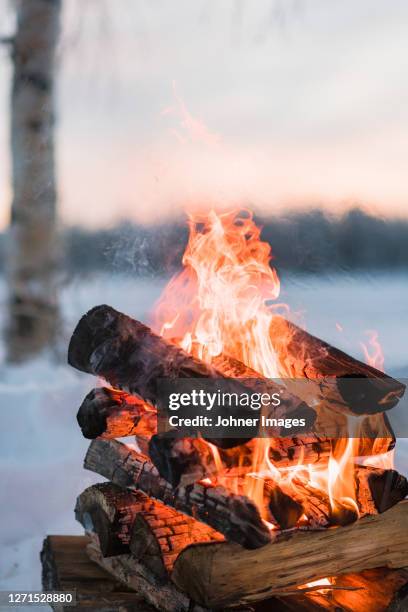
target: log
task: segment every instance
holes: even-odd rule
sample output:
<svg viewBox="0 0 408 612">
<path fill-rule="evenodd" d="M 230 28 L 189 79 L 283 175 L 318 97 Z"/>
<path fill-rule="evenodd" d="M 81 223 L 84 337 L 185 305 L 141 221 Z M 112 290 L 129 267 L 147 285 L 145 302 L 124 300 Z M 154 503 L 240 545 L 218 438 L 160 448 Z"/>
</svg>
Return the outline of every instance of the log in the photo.
<svg viewBox="0 0 408 612">
<path fill-rule="evenodd" d="M 223 541 L 224 537 L 219 533 L 206 525 L 173 509 L 155 500 L 149 512 L 138 513 L 133 526 L 130 542 L 130 551 L 135 559 L 153 572 L 156 578 L 163 580 L 168 579 L 178 556 L 187 546 L 197 543 Z"/>
<path fill-rule="evenodd" d="M 78 611 L 111 612 L 115 611 L 128 612 L 154 612 L 155 608 L 148 604 L 142 595 L 128 589 L 117 579 L 89 558 L 86 548 L 92 541 L 88 536 L 50 535 L 45 538 L 41 552 L 42 572 L 42 587 L 45 592 L 52 591 L 76 591 L 76 598 L 77 602 L 75 606 L 69 605 L 61 607 L 61 603 L 49 604 L 57 612 L 74 612 Z"/>
<path fill-rule="evenodd" d="M 77 416 L 78 423 L 85 438 L 94 439 L 100 436 L 107 438 L 112 438 L 136 435 L 151 435 L 157 431 L 157 416 L 156 409 L 139 398 L 119 390 L 103 387 L 94 389 L 87 395 L 80 407 Z"/>
<path fill-rule="evenodd" d="M 153 435 L 149 442 L 148 455 L 162 477 L 174 487 L 181 485 L 186 486 L 204 478 L 211 477 L 219 472 L 219 467 L 216 463 L 213 452 L 209 444 L 202 439 L 198 438 L 186 438 L 179 434 L 171 431 L 161 434 Z"/>
<path fill-rule="evenodd" d="M 263 603 L 257 604 L 253 607 L 253 612 L 266 612 L 270 610 L 278 612 L 402 612 L 408 608 L 408 569 L 391 570 L 387 568 L 377 568 L 354 574 L 349 574 L 330 578 L 331 586 L 328 590 L 317 586 L 315 591 L 305 591 L 300 588 L 295 591 L 293 595 L 276 597 L 265 602 L 269 608 Z"/>
<path fill-rule="evenodd" d="M 221 608 L 232 603 L 249 604 L 266 598 L 277 592 L 329 576 L 335 576 L 377 567 L 401 568 L 408 566 L 408 532 L 406 525 L 408 518 L 408 501 L 403 501 L 384 513 L 366 517 L 346 527 L 333 527 L 319 531 L 295 531 L 278 534 L 271 543 L 255 551 L 244 550 L 241 546 L 227 542 L 194 545 L 185 549 L 177 558 L 172 575 L 173 582 L 193 599 L 202 605 L 211 608 Z"/>
<path fill-rule="evenodd" d="M 174 490 L 168 482 L 161 478 L 155 466 L 144 456 L 115 440 L 98 439 L 91 442 L 85 460 L 84 467 L 105 477 L 121 487 L 139 490 L 156 499 L 188 515 L 193 516 L 223 534 L 226 538 L 239 543 L 244 547 L 255 548 L 265 545 L 271 538 L 270 531 L 261 518 L 258 510 L 251 500 L 243 496 L 235 495 L 220 486 L 215 487 L 206 483 L 197 483 Z"/>
<path fill-rule="evenodd" d="M 150 404 L 157 405 L 159 400 L 158 383 L 159 379 L 194 378 L 225 378 L 222 373 L 213 366 L 209 365 L 190 355 L 178 347 L 155 334 L 147 326 L 105 305 L 94 308 L 82 317 L 73 333 L 68 350 L 68 363 L 79 370 L 105 378 L 112 386 L 141 397 Z M 306 415 L 310 424 L 314 421 L 315 411 L 273 381 L 255 381 L 246 386 L 243 382 L 229 378 L 230 391 L 240 394 L 245 391 L 252 390 L 279 393 L 281 401 L 280 410 L 287 415 Z M 231 406 L 229 410 L 235 417 L 253 415 L 252 408 Z M 243 439 L 213 440 L 216 445 L 228 447 L 242 444 Z M 253 427 L 253 435 L 257 435 L 257 427 Z"/>
<path fill-rule="evenodd" d="M 87 544 L 86 551 L 89 558 L 113 576 L 129 589 L 136 592 L 157 609 L 162 612 L 212 612 L 193 601 L 190 597 L 180 590 L 170 581 L 164 581 L 156 577 L 152 571 L 139 562 L 132 555 L 121 555 L 120 556 L 104 558 L 99 548 L 98 543 L 95 539 L 91 539 L 91 543 Z"/>
<path fill-rule="evenodd" d="M 355 471 L 356 491 L 356 496 L 361 516 L 369 514 L 382 513 L 389 509 L 407 496 L 408 496 L 408 482 L 406 478 L 395 470 L 389 469 L 388 470 L 369 466 L 357 466 Z"/>
<path fill-rule="evenodd" d="M 179 591 L 172 582 L 158 582 L 154 575 L 128 555 L 104 559 L 95 541 L 86 536 L 46 536 L 41 556 L 43 569 L 43 591 L 64 591 L 76 589 L 77 607 L 67 606 L 65 611 L 92 610 L 100 612 L 152 612 L 157 609 L 166 612 L 208 612 L 208 610 L 191 601 L 188 595 Z M 331 612 L 335 609 L 344 612 L 401 612 L 407 608 L 408 594 L 407 590 L 408 570 L 401 569 L 376 568 L 357 573 L 331 577 L 330 581 L 335 588 L 331 590 L 306 590 L 304 585 L 267 600 L 253 603 L 245 607 L 245 611 L 266 612 Z M 56 604 L 55 609 L 61 611 L 60 604 Z"/>
<path fill-rule="evenodd" d="M 125 490 L 110 482 L 96 484 L 88 488 L 78 497 L 75 512 L 76 518 L 84 527 L 87 533 L 97 535 L 100 552 L 104 557 L 108 557 L 132 553 L 136 559 L 153 571 L 157 578 L 167 578 L 179 553 L 187 546 L 196 542 L 223 541 L 224 537 L 219 533 L 206 525 L 173 509 L 147 496 L 142 492 Z"/>
<path fill-rule="evenodd" d="M 155 502 L 140 492 L 131 492 L 120 488 L 112 483 L 100 483 L 87 488 L 78 496 L 75 509 L 75 519 L 82 524 L 87 532 L 97 534 L 101 551 L 104 557 L 130 553 L 129 544 L 132 530 L 136 515 L 150 511 Z"/>
<path fill-rule="evenodd" d="M 395 406 L 404 393 L 405 385 L 373 367 L 363 363 L 307 332 L 280 316 L 273 316 L 270 327 L 270 337 L 281 367 L 281 375 L 288 378 L 287 387 L 307 402 L 311 396 L 320 398 L 322 405 L 329 404 L 330 408 L 357 415 L 381 413 Z M 309 384 L 302 384 L 301 378 L 308 378 Z M 360 379 L 358 385 L 354 384 L 352 379 Z M 314 386 L 309 383 L 315 381 Z"/>
</svg>

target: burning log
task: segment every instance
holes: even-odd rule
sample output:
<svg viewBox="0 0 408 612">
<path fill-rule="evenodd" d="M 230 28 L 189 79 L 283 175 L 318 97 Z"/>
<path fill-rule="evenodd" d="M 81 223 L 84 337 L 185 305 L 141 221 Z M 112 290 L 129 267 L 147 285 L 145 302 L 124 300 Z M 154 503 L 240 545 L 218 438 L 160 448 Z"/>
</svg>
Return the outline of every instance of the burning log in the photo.
<svg viewBox="0 0 408 612">
<path fill-rule="evenodd" d="M 103 304 L 92 309 L 81 319 L 73 333 L 68 350 L 68 361 L 70 365 L 82 371 L 102 377 L 109 381 L 113 386 L 142 397 L 148 402 L 155 404 L 157 400 L 157 380 L 161 378 L 200 378 L 220 376 L 215 369 L 196 359 L 152 332 L 147 326 Z"/>
<path fill-rule="evenodd" d="M 153 572 L 155 576 L 163 580 L 169 578 L 175 562 L 178 556 L 186 547 L 197 543 L 223 541 L 224 537 L 219 533 L 206 525 L 158 502 L 153 502 L 150 512 L 139 513 L 134 523 L 130 543 L 130 550 L 135 559 Z"/>
<path fill-rule="evenodd" d="M 75 585 L 78 607 L 107 612 L 115 610 L 146 612 L 153 612 L 153 608 L 165 612 L 209 612 L 208 608 L 192 601 L 189 595 L 181 591 L 170 581 L 163 582 L 156 579 L 153 573 L 129 555 L 104 558 L 96 541 L 86 536 L 48 536 L 44 541 L 41 557 L 43 572 L 43 591 L 69 591 Z M 267 591 L 264 596 L 257 576 L 254 584 L 252 570 L 248 578 L 242 573 L 242 592 L 238 591 L 237 585 L 234 580 L 230 590 L 235 593 L 236 600 L 229 600 L 232 604 L 247 600 L 250 610 L 275 610 L 290 612 L 333 612 L 334 608 L 347 612 L 392 612 L 405 610 L 408 600 L 407 586 L 408 580 L 408 571 L 403 569 L 390 569 L 383 567 L 352 574 L 348 573 L 330 577 L 330 584 L 326 590 L 314 590 L 306 585 L 298 587 L 291 584 L 284 588 L 270 589 L 270 580 L 282 579 L 282 566 L 278 567 L 275 559 L 276 573 L 267 575 L 261 566 Z M 186 582 L 198 574 L 199 584 L 189 583 L 189 590 L 197 592 L 209 584 L 209 577 L 197 573 L 209 565 L 205 564 L 195 568 L 188 567 Z M 213 546 L 208 544 L 201 547 L 195 545 L 189 548 L 190 561 L 200 564 L 206 548 L 212 553 Z M 227 576 L 219 598 L 216 581 L 211 584 L 211 601 L 215 602 L 227 599 L 229 581 Z M 267 597 L 271 591 L 274 597 L 257 605 L 256 601 Z M 239 563 L 240 559 L 235 551 L 235 562 Z M 351 556 L 345 562 L 352 566 Z M 327 553 L 319 543 L 323 556 Z M 333 540 L 330 544 L 330 552 L 334 546 Z M 333 564 L 332 551 L 329 564 Z M 357 562 L 361 565 L 361 555 Z M 193 550 L 199 554 L 192 555 Z"/>
<path fill-rule="evenodd" d="M 159 379 L 192 378 L 225 378 L 224 374 L 153 333 L 148 327 L 104 304 L 94 308 L 84 315 L 73 332 L 68 351 L 68 361 L 70 365 L 82 371 L 103 377 L 116 387 L 142 397 L 146 402 L 156 405 L 159 399 L 157 386 Z M 269 392 L 279 393 L 281 401 L 281 409 L 284 414 L 294 416 L 306 416 L 309 422 L 313 422 L 316 415 L 314 410 L 289 392 L 285 391 L 272 381 L 256 381 L 252 383 L 230 380 L 231 390 L 240 394 L 246 389 Z M 241 444 L 243 440 L 227 439 L 223 440 L 212 440 L 215 445 L 227 448 Z M 253 415 L 251 408 L 233 407 L 233 416 Z M 230 362 L 230 372 L 236 371 L 239 366 L 249 373 L 249 369 L 229 358 L 225 358 Z M 250 378 L 258 376 L 254 371 Z M 255 435 L 258 428 L 254 428 Z"/>
<path fill-rule="evenodd" d="M 149 443 L 148 455 L 162 477 L 174 487 L 188 485 L 202 479 L 210 477 L 220 471 L 217 467 L 211 447 L 203 439 L 197 438 L 186 438 L 176 434 L 178 433 L 171 431 L 161 434 L 152 436 Z"/>
<path fill-rule="evenodd" d="M 157 431 L 157 416 L 155 408 L 146 404 L 143 400 L 119 390 L 103 387 L 92 390 L 83 401 L 77 415 L 77 420 L 85 438 L 92 439 L 102 436 L 106 438 L 113 438 L 134 435 L 151 435 Z"/>
<path fill-rule="evenodd" d="M 407 479 L 396 471 L 391 469 L 382 469 L 369 466 L 357 466 L 355 472 L 356 492 L 356 496 L 361 516 L 369 514 L 383 513 L 403 499 L 408 495 L 408 483 Z"/>
<path fill-rule="evenodd" d="M 216 541 L 224 541 L 224 536 L 202 523 L 150 498 L 141 492 L 125 490 L 110 482 L 93 485 L 88 488 L 78 497 L 75 512 L 76 518 L 84 527 L 89 534 L 94 533 L 98 538 L 99 547 L 103 556 L 108 557 L 132 553 L 136 559 L 152 570 L 157 577 L 167 578 L 179 553 L 186 547 L 197 542 Z"/>
<path fill-rule="evenodd" d="M 220 472 L 220 468 L 230 469 L 239 468 L 241 475 L 254 470 L 254 443 L 250 442 L 235 449 L 213 449 L 202 439 L 183 438 L 174 432 L 167 433 L 152 436 L 149 443 L 148 455 L 157 468 L 161 476 L 174 486 L 189 484 L 203 478 L 209 478 Z M 269 458 L 278 468 L 299 464 L 312 464 L 327 463 L 331 450 L 331 441 L 311 436 L 307 438 L 278 438 L 270 441 Z M 219 461 L 215 460 L 218 454 Z"/>
<path fill-rule="evenodd" d="M 309 532 L 299 530 L 278 534 L 271 543 L 255 551 L 244 550 L 235 544 L 226 542 L 196 545 L 187 548 L 177 557 L 172 574 L 172 581 L 195 601 L 209 608 L 222 608 L 232 602 L 244 604 L 250 604 L 287 589 L 326 577 L 378 567 L 402 568 L 408 565 L 408 531 L 405 526 L 408 516 L 408 500 L 398 504 L 383 514 L 366 517 L 348 526 Z"/>
<path fill-rule="evenodd" d="M 129 553 L 129 545 L 131 532 L 136 515 L 142 513 L 150 511 L 155 502 L 140 492 L 132 492 L 124 490 L 111 483 L 99 483 L 88 488 L 78 497 L 75 509 L 75 518 L 83 525 L 87 532 L 93 532 L 97 534 L 101 551 L 104 556 L 112 556 Z"/>
<path fill-rule="evenodd" d="M 117 441 L 97 439 L 92 442 L 85 459 L 84 467 L 105 477 L 121 487 L 137 489 L 188 515 L 195 517 L 221 533 L 227 538 L 249 548 L 255 548 L 265 545 L 271 538 L 270 531 L 262 520 L 256 507 L 252 501 L 242 496 L 232 494 L 222 487 L 216 487 L 203 483 L 198 483 L 174 490 L 168 482 L 161 478 L 155 466 L 144 456 L 134 451 Z"/>
<path fill-rule="evenodd" d="M 404 393 L 405 385 L 373 367 L 363 363 L 305 331 L 280 316 L 274 316 L 270 326 L 270 338 L 279 359 L 283 375 L 289 377 L 286 382 L 289 389 L 307 402 L 311 395 L 320 399 L 323 405 L 327 404 L 330 408 L 357 415 L 381 413 L 395 406 Z M 308 379 L 308 385 L 292 379 Z M 351 379 L 361 379 L 355 387 Z M 311 386 L 312 380 L 316 383 Z"/>
</svg>

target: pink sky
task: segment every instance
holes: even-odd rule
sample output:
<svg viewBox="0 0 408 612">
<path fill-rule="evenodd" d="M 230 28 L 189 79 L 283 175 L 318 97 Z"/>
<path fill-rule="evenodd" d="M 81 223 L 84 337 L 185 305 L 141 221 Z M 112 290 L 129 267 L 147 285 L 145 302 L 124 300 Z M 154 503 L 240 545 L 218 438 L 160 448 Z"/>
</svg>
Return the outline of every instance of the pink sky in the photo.
<svg viewBox="0 0 408 612">
<path fill-rule="evenodd" d="M 179 0 L 175 3 L 122 0 L 111 3 L 73 0 L 65 5 L 58 89 L 58 166 L 61 221 L 99 226 L 127 217 L 153 222 L 187 206 L 245 204 L 271 214 L 296 207 L 321 206 L 335 213 L 358 203 L 377 214 L 407 216 L 408 186 L 406 175 L 408 132 L 408 58 L 405 27 L 408 17 L 406 0 L 395 0 L 390 12 L 388 0 L 284 0 L 227 0 L 221 4 L 195 0 Z M 0 225 L 8 220 L 10 194 L 8 183 L 8 58 L 4 52 L 0 58 Z"/>
</svg>

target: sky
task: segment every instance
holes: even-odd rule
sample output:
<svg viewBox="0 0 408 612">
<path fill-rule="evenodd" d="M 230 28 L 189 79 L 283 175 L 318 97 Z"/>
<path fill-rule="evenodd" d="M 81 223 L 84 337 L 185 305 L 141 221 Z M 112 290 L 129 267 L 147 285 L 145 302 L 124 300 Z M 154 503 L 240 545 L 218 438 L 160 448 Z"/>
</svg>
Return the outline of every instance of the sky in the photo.
<svg viewBox="0 0 408 612">
<path fill-rule="evenodd" d="M 320 206 L 336 214 L 358 203 L 375 214 L 408 216 L 407 148 L 408 144 L 408 2 L 401 0 L 222 0 L 65 0 L 57 68 L 57 160 L 60 217 L 63 223 L 102 227 L 126 218 L 146 222 L 162 221 L 181 210 L 199 207 L 244 205 L 271 215 L 294 209 Z M 0 227 L 7 223 L 10 203 L 8 138 L 10 63 L 4 48 L 0 53 Z M 13 30 L 9 0 L 0 0 L 1 36 Z"/>
</svg>

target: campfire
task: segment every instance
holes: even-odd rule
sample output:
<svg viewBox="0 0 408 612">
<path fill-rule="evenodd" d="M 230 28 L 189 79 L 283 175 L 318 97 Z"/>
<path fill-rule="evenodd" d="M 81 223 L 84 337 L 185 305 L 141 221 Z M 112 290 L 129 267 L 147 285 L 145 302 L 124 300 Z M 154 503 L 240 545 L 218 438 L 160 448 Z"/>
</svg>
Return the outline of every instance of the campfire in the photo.
<svg viewBox="0 0 408 612">
<path fill-rule="evenodd" d="M 69 364 L 104 381 L 86 397 L 77 414 L 83 436 L 92 439 L 84 465 L 110 481 L 87 488 L 77 499 L 76 515 L 92 538 L 89 555 L 131 587 L 147 593 L 148 600 L 162 610 L 202 610 L 253 602 L 270 596 L 289 597 L 297 593 L 314 593 L 323 598 L 337 589 L 347 591 L 355 587 L 341 585 L 341 575 L 373 568 L 408 566 L 407 503 L 402 501 L 408 493 L 408 481 L 393 469 L 394 434 L 385 413 L 397 404 L 406 388 L 381 370 L 378 350 L 375 360 L 366 349 L 366 364 L 313 336 L 296 324 L 288 306 L 279 302 L 280 285 L 277 272 L 271 265 L 271 251 L 249 213 L 212 213 L 190 217 L 190 237 L 183 259 L 183 269 L 169 282 L 152 314 L 149 327 L 105 305 L 95 307 L 82 318 L 74 332 L 69 346 Z M 248 389 L 271 393 L 278 389 L 278 380 L 284 387 L 283 402 L 286 415 L 306 415 L 310 428 L 306 434 L 259 436 L 248 438 L 210 438 L 198 427 L 193 438 L 158 428 L 159 380 L 196 379 L 224 379 Z M 125 443 L 116 438 L 133 437 Z"/>
</svg>

